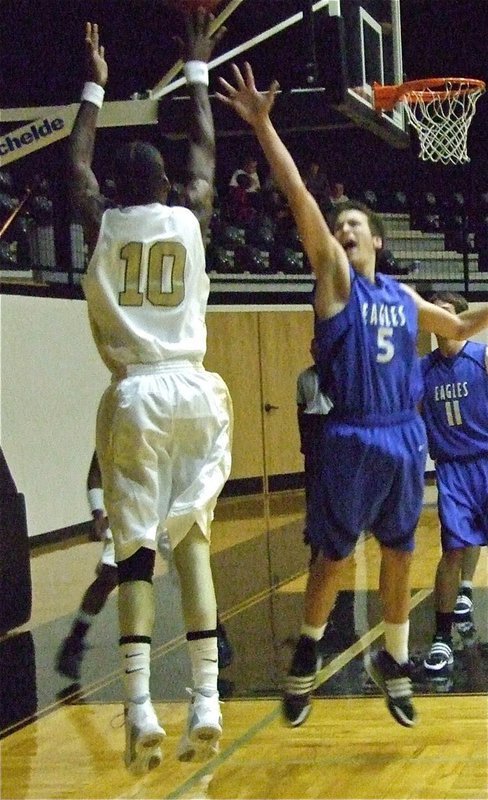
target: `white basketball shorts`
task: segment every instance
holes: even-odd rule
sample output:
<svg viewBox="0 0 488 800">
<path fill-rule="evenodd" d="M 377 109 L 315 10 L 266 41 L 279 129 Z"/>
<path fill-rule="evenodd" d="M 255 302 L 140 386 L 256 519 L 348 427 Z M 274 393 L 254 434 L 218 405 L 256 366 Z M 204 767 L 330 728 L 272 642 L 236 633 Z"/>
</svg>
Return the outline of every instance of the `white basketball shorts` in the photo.
<svg viewBox="0 0 488 800">
<path fill-rule="evenodd" d="M 155 550 L 158 533 L 166 527 L 173 550 L 196 522 L 208 540 L 217 499 L 230 473 L 233 416 L 230 395 L 222 377 L 201 367 L 181 363 L 130 366 L 128 377 L 112 383 L 102 396 L 97 419 L 97 452 L 101 468 L 105 503 L 114 541 L 116 562 L 129 557 L 143 546 Z"/>
</svg>

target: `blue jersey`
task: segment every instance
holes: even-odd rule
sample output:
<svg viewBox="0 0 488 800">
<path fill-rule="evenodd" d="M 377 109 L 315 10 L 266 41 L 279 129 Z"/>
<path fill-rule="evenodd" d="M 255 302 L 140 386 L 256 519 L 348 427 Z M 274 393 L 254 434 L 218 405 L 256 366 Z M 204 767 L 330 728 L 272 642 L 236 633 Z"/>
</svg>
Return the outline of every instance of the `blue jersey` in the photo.
<svg viewBox="0 0 488 800">
<path fill-rule="evenodd" d="M 316 320 L 315 337 L 318 351 L 317 366 L 322 391 L 329 396 L 334 407 L 329 418 L 367 419 L 368 424 L 378 423 L 383 419 L 414 410 L 421 394 L 421 376 L 416 344 L 418 326 L 416 305 L 411 297 L 396 280 L 377 273 L 374 284 L 351 269 L 351 296 L 344 309 L 331 319 Z"/>
<path fill-rule="evenodd" d="M 422 358 L 421 363 L 425 391 L 422 412 L 426 424 L 430 455 L 437 462 L 463 460 L 479 456 L 488 456 L 488 376 L 486 366 L 486 345 L 468 341 L 459 353 L 452 357 L 443 356 L 439 349 Z"/>
<path fill-rule="evenodd" d="M 316 463 L 307 491 L 307 533 L 312 547 L 333 559 L 343 558 L 350 554 L 362 530 L 370 530 L 383 545 L 400 550 L 413 550 L 414 534 L 422 508 L 427 444 L 424 423 L 417 409 L 421 386 L 420 360 L 417 354 L 417 309 L 411 295 L 392 278 L 377 273 L 374 284 L 351 269 L 351 293 L 346 307 L 334 318 L 315 322 L 316 362 L 322 391 L 329 396 L 333 404 L 331 411 L 323 419 L 317 434 L 315 449 Z"/>
</svg>

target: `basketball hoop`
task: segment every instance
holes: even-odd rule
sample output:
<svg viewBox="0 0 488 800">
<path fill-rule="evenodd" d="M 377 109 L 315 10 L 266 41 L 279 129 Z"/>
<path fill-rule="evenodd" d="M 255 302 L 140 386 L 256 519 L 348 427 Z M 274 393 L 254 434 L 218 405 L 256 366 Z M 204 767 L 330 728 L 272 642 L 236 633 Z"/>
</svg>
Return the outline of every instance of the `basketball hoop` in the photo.
<svg viewBox="0 0 488 800">
<path fill-rule="evenodd" d="M 374 104 L 377 111 L 391 111 L 399 102 L 403 105 L 410 123 L 418 133 L 420 147 L 419 157 L 423 160 L 448 164 L 462 164 L 470 161 L 467 151 L 467 135 L 469 127 L 476 110 L 476 103 L 485 90 L 485 84 L 482 80 L 463 78 L 429 78 L 404 83 L 400 85 L 385 86 L 373 83 Z"/>
</svg>

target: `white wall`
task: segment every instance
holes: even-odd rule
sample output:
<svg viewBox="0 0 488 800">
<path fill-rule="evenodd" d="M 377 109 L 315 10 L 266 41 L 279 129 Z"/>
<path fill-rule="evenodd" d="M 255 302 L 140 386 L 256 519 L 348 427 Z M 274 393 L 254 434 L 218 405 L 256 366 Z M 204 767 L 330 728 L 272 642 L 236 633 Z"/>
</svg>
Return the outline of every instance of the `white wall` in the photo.
<svg viewBox="0 0 488 800">
<path fill-rule="evenodd" d="M 0 392 L 0 440 L 18 491 L 24 493 L 26 500 L 29 535 L 33 536 L 79 523 L 90 518 L 86 500 L 86 477 L 95 441 L 95 420 L 99 399 L 110 378 L 93 344 L 84 301 L 8 295 L 1 295 L 0 300 L 1 347 Z M 476 339 L 488 342 L 488 329 Z M 486 304 L 470 304 L 474 308 Z"/>
<path fill-rule="evenodd" d="M 0 427 L 1 444 L 18 491 L 25 494 L 29 535 L 33 536 L 81 522 L 90 518 L 86 497 L 86 478 L 95 440 L 95 424 L 98 402 L 110 376 L 100 359 L 92 340 L 84 301 L 5 295 L 0 297 L 1 325 L 1 384 Z"/>
</svg>

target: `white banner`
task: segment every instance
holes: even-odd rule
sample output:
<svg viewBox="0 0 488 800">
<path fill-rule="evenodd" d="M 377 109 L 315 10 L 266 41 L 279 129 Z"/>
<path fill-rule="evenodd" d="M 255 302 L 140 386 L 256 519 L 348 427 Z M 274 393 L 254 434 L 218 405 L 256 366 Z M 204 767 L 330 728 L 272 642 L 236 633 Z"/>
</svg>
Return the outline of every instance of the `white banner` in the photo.
<svg viewBox="0 0 488 800">
<path fill-rule="evenodd" d="M 52 113 L 28 123 L 22 127 L 0 137 L 0 167 L 8 164 L 59 140 L 69 135 L 78 107 L 78 103 L 58 108 Z"/>
</svg>

